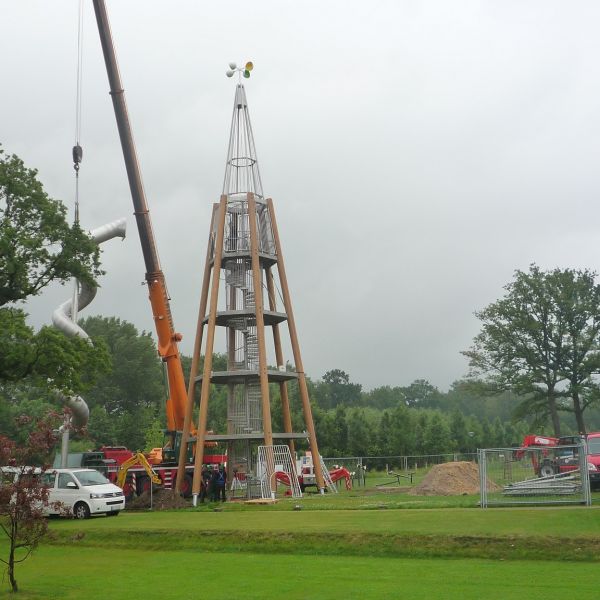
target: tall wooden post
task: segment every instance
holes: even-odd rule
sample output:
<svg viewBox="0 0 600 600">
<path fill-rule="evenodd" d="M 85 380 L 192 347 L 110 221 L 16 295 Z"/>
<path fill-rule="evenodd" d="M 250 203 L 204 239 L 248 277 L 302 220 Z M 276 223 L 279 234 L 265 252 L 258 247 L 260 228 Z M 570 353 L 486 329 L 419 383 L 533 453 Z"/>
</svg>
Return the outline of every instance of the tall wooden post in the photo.
<svg viewBox="0 0 600 600">
<path fill-rule="evenodd" d="M 284 380 L 279 383 L 281 406 L 282 404 L 282 412 L 284 432 L 289 433 L 293 432 L 287 384 Z M 278 324 L 274 324 L 272 328 L 277 366 L 278 368 L 285 367 L 281 341 L 281 337 Z M 269 266 L 265 271 L 269 301 L 269 310 L 276 311 L 275 287 L 272 270 Z M 295 445 L 292 438 L 287 442 L 290 449 L 291 456 L 295 457 Z"/>
<path fill-rule="evenodd" d="M 259 257 L 258 246 L 256 202 L 255 203 L 254 194 L 250 193 L 247 196 L 250 233 L 250 247 L 252 266 L 252 272 L 256 312 L 256 326 L 259 356 L 259 371 L 262 405 L 264 439 L 265 445 L 269 446 L 273 444 L 272 428 L 269 393 L 269 385 L 267 369 L 267 361 L 264 328 L 264 314 L 261 271 Z"/>
<path fill-rule="evenodd" d="M 212 240 L 212 235 L 209 235 L 202 283 L 200 303 L 192 361 L 188 384 L 188 397 L 183 429 L 181 438 L 176 482 L 175 489 L 177 495 L 181 493 L 182 484 L 185 476 L 185 465 L 187 461 L 187 447 L 191 429 L 193 414 L 195 387 L 195 380 L 197 375 L 204 327 L 204 315 L 205 317 L 210 281 L 210 273 L 211 269 L 210 264 Z M 215 215 L 220 205 L 214 204 L 211 219 L 210 230 L 212 233 L 214 223 Z"/>
<path fill-rule="evenodd" d="M 210 294 L 210 304 L 207 336 L 200 403 L 194 473 L 192 488 L 192 492 L 195 502 L 200 491 L 201 471 L 204 455 L 208 409 L 208 402 L 211 380 L 212 364 L 219 285 L 224 238 L 224 230 L 227 201 L 227 197 L 222 194 L 219 206 L 217 225 L 217 233 L 212 270 L 212 278 Z M 198 347 L 198 356 L 200 349 Z"/>
<path fill-rule="evenodd" d="M 298 380 L 299 389 L 306 424 L 309 435 L 309 443 L 313 460 L 314 470 L 319 489 L 323 494 L 325 488 L 323 475 L 310 402 L 300 350 L 287 279 L 282 251 L 272 199 L 268 198 L 266 202 L 270 215 L 277 257 L 277 266 L 287 320 Z"/>
</svg>

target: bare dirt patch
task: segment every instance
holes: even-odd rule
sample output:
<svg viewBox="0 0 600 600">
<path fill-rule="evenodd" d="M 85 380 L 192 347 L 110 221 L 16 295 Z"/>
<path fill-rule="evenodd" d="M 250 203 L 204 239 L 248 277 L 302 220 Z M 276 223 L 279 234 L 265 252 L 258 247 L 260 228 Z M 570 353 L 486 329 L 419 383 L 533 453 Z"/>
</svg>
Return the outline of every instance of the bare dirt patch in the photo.
<svg viewBox="0 0 600 600">
<path fill-rule="evenodd" d="M 472 462 L 451 462 L 434 466 L 419 485 L 407 492 L 412 495 L 429 495 L 446 496 L 476 494 L 480 492 L 479 471 L 478 466 Z M 500 489 L 496 484 L 488 480 L 487 485 L 488 491 L 496 491 Z"/>
<path fill-rule="evenodd" d="M 135 510 L 140 509 L 166 510 L 175 509 L 186 508 L 190 505 L 186 500 L 177 494 L 172 490 L 164 489 L 159 489 L 152 492 L 152 507 L 151 503 L 150 491 L 144 492 L 139 496 L 126 503 L 126 508 Z"/>
</svg>

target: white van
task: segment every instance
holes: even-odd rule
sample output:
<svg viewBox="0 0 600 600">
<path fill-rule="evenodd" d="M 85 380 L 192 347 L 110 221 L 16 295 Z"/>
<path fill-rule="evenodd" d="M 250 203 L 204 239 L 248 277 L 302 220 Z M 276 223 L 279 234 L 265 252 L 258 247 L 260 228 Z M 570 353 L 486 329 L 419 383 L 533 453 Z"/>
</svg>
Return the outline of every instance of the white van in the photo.
<svg viewBox="0 0 600 600">
<path fill-rule="evenodd" d="M 117 516 L 125 506 L 125 500 L 123 492 L 120 488 L 108 481 L 102 474 L 94 469 L 55 469 L 44 472 L 42 476 L 43 483 L 49 488 L 49 505 L 48 510 L 49 514 L 63 514 L 52 508 L 52 503 L 60 502 L 76 519 L 84 519 L 96 514 L 105 514 L 109 516 Z"/>
</svg>

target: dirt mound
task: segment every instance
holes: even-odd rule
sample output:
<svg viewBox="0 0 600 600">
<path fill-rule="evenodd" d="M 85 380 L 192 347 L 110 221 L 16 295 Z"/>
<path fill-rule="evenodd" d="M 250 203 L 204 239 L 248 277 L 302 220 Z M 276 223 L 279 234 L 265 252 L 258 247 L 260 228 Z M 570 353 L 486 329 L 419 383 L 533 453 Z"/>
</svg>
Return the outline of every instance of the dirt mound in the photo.
<svg viewBox="0 0 600 600">
<path fill-rule="evenodd" d="M 478 466 L 472 462 L 451 462 L 434 466 L 419 485 L 408 492 L 412 495 L 439 495 L 443 496 L 476 494 L 480 492 L 479 471 Z M 488 479 L 487 486 L 488 491 L 497 491 L 499 487 Z"/>
<path fill-rule="evenodd" d="M 159 489 L 153 491 L 152 498 L 152 510 L 164 510 L 186 508 L 189 506 L 188 502 L 183 498 L 169 489 Z M 141 495 L 126 503 L 126 509 L 147 509 L 151 507 L 151 499 L 149 491 L 145 491 Z"/>
</svg>

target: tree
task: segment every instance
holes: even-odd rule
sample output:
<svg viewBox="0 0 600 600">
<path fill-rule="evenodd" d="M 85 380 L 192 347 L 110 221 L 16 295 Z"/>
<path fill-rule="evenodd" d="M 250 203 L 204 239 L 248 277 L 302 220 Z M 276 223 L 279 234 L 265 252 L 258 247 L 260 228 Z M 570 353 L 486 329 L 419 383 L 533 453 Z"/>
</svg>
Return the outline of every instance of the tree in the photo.
<svg viewBox="0 0 600 600">
<path fill-rule="evenodd" d="M 15 399 L 20 398 L 24 389 L 33 398 L 42 402 L 49 396 L 50 390 L 59 390 L 69 394 L 82 392 L 106 366 L 105 348 L 101 345 L 92 346 L 79 337 L 67 338 L 52 327 L 44 327 L 37 332 L 27 325 L 25 312 L 11 305 L 38 293 L 52 281 L 64 282 L 74 276 L 90 285 L 95 285 L 94 278 L 100 274 L 98 246 L 77 225 L 69 226 L 66 220 L 66 209 L 62 203 L 48 197 L 37 177 L 37 171 L 26 168 L 18 157 L 5 155 L 0 147 L 0 399 L 5 400 L 3 414 L 14 415 Z"/>
<path fill-rule="evenodd" d="M 371 430 L 370 424 L 363 409 L 354 408 L 349 413 L 347 417 L 347 424 L 348 454 L 352 456 L 365 456 L 371 454 L 370 449 L 374 444 L 374 436 Z"/>
<path fill-rule="evenodd" d="M 164 412 L 166 389 L 162 365 L 150 333 L 139 333 L 135 326 L 117 318 L 89 317 L 80 322 L 81 327 L 95 340 L 102 340 L 109 352 L 111 368 L 107 374 L 99 378 L 94 386 L 86 393 L 86 401 L 90 407 L 92 417 L 98 419 L 96 423 L 90 418 L 90 434 L 98 444 L 126 444 L 133 449 L 143 449 L 146 444 L 145 431 L 153 422 L 159 416 L 165 424 Z"/>
<path fill-rule="evenodd" d="M 469 451 L 469 434 L 466 421 L 462 413 L 456 410 L 450 415 L 450 434 L 456 448 L 460 452 L 465 453 Z"/>
<path fill-rule="evenodd" d="M 108 357 L 105 345 L 101 342 L 92 345 L 79 336 L 67 337 L 61 332 L 52 327 L 44 327 L 37 333 L 26 324 L 26 316 L 23 310 L 5 307 L 0 309 L 0 382 L 22 382 L 26 380 L 31 384 L 38 384 L 46 388 L 53 387 L 71 393 L 80 393 L 93 384 L 97 376 L 108 368 Z"/>
<path fill-rule="evenodd" d="M 471 376 L 482 377 L 497 390 L 509 389 L 526 398 L 521 407 L 521 415 L 531 414 L 542 420 L 549 417 L 556 435 L 560 435 L 559 410 L 570 410 L 574 411 L 580 432 L 586 431 L 582 413 L 596 399 L 597 387 L 592 377 L 600 371 L 600 358 L 598 342 L 598 331 L 600 327 L 600 288 L 594 283 L 595 273 L 585 270 L 560 269 L 544 272 L 535 265 L 531 265 L 529 272 L 516 271 L 514 280 L 506 286 L 505 297 L 475 314 L 483 323 L 481 333 L 475 338 L 471 349 L 463 353 L 470 359 Z M 564 399 L 571 396 L 572 408 Z"/>
<path fill-rule="evenodd" d="M 414 380 L 408 387 L 400 388 L 404 396 L 406 405 L 410 407 L 428 408 L 432 408 L 436 406 L 440 396 L 440 391 L 426 380 L 422 379 Z"/>
<path fill-rule="evenodd" d="M 30 429 L 25 444 L 19 445 L 5 436 L 0 436 L 0 465 L 14 465 L 11 472 L 4 472 L 0 485 L 0 529 L 9 540 L 8 558 L 0 558 L 0 562 L 7 565 L 8 578 L 13 592 L 19 591 L 15 573 L 15 566 L 27 559 L 47 533 L 47 523 L 43 511 L 48 504 L 48 489 L 44 486 L 40 474 L 25 465 L 31 465 L 48 456 L 56 442 L 53 430 L 60 415 L 54 414 L 36 422 L 31 429 L 32 419 L 24 416 L 18 420 L 17 426 Z"/>
<path fill-rule="evenodd" d="M 444 416 L 436 410 L 429 417 L 423 430 L 422 445 L 423 454 L 438 454 L 447 453 L 454 449 L 452 443 L 450 428 Z"/>
<path fill-rule="evenodd" d="M 417 452 L 418 434 L 416 423 L 417 420 L 416 415 L 417 411 L 410 410 L 403 404 L 398 404 L 394 410 L 390 414 L 391 429 L 390 444 L 388 453 L 392 455 L 409 455 Z"/>
<path fill-rule="evenodd" d="M 37 177 L 37 171 L 26 167 L 21 159 L 14 155 L 7 156 L 0 147 L 0 306 L 23 300 L 32 295 L 36 295 L 52 281 L 65 282 L 73 276 L 93 286 L 95 277 L 100 276 L 98 245 L 75 224 L 70 226 L 66 220 L 66 208 L 61 202 L 48 197 Z"/>
<path fill-rule="evenodd" d="M 400 403 L 406 403 L 406 396 L 402 390 L 406 388 L 384 386 L 380 386 L 363 395 L 363 404 L 374 408 L 383 409 L 393 408 Z"/>
<path fill-rule="evenodd" d="M 318 387 L 317 397 L 321 405 L 325 408 L 336 408 L 339 404 L 347 407 L 360 405 L 362 391 L 362 385 L 351 383 L 349 375 L 345 372 L 339 369 L 334 369 L 327 372 L 323 375 L 323 382 Z"/>
<path fill-rule="evenodd" d="M 556 270 L 547 275 L 555 289 L 556 305 L 561 314 L 567 333 L 564 342 L 564 361 L 560 369 L 561 374 L 568 383 L 568 393 L 572 400 L 572 407 L 579 433 L 585 434 L 584 410 L 597 401 L 599 387 L 592 377 L 600 371 L 600 342 L 598 338 L 600 330 L 600 286 L 595 284 L 595 273 L 587 270 L 581 271 L 568 270 L 562 271 Z"/>
</svg>

